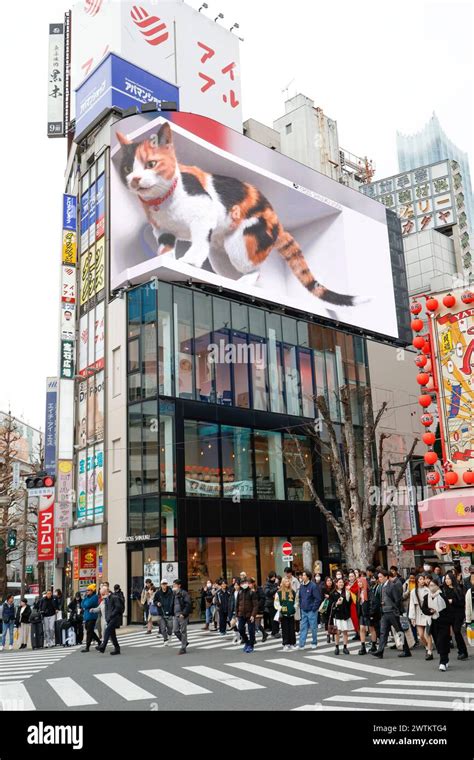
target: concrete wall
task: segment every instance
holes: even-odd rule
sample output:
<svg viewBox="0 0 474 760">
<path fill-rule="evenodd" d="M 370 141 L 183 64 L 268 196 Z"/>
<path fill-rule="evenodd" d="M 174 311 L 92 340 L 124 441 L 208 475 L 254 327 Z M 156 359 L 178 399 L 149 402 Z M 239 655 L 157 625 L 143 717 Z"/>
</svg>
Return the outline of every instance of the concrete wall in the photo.
<svg viewBox="0 0 474 760">
<path fill-rule="evenodd" d="M 405 258 L 407 267 L 408 287 L 410 294 L 422 293 L 437 289 L 449 289 L 453 287 L 452 275 L 460 270 L 455 251 L 454 240 L 435 230 L 429 230 L 424 232 L 414 234 L 405 237 L 404 242 Z"/>
</svg>

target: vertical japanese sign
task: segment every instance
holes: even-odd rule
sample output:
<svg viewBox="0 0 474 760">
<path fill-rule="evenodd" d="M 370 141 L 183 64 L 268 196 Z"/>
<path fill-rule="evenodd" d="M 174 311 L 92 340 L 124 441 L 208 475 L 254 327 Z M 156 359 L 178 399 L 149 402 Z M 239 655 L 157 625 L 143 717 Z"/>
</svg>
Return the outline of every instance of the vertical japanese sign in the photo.
<svg viewBox="0 0 474 760">
<path fill-rule="evenodd" d="M 73 551 L 73 579 L 75 580 L 79 580 L 80 560 L 80 551 L 78 547 L 75 547 Z"/>
<path fill-rule="evenodd" d="M 76 196 L 65 194 L 63 196 L 63 235 L 62 258 L 62 264 L 76 265 L 77 259 L 77 203 Z"/>
<path fill-rule="evenodd" d="M 72 461 L 67 461 L 63 460 L 58 462 L 57 481 L 58 502 L 56 506 L 55 515 L 55 527 L 63 529 L 72 527 L 72 511 L 74 495 L 73 486 L 73 472 Z"/>
<path fill-rule="evenodd" d="M 49 45 L 48 68 L 48 100 L 47 117 L 48 119 L 47 130 L 48 137 L 63 137 L 65 134 L 65 93 L 66 83 L 65 60 L 65 28 L 64 23 L 49 24 Z"/>
<path fill-rule="evenodd" d="M 54 561 L 55 557 L 54 519 L 54 492 L 49 495 L 39 497 L 38 522 L 38 561 Z"/>
<path fill-rule="evenodd" d="M 61 372 L 60 377 L 63 379 L 74 380 L 74 345 L 73 341 L 61 340 Z"/>
<path fill-rule="evenodd" d="M 58 383 L 57 378 L 49 377 L 47 379 L 46 408 L 45 434 L 44 453 L 44 468 L 47 473 L 51 475 L 55 475 L 56 469 L 56 442 L 57 420 L 57 389 Z"/>
</svg>

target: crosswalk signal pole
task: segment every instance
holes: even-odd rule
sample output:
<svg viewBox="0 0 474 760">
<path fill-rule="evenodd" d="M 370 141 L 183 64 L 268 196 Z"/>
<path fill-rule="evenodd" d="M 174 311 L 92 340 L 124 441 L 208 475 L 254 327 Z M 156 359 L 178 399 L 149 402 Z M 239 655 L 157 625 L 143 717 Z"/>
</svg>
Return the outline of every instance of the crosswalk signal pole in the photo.
<svg viewBox="0 0 474 760">
<path fill-rule="evenodd" d="M 20 595 L 22 599 L 24 595 L 26 588 L 26 569 L 27 547 L 27 534 L 28 512 L 28 490 L 26 487 L 25 492 L 24 501 L 23 524 L 23 537 L 24 535 L 23 549 L 21 567 L 21 584 Z"/>
</svg>

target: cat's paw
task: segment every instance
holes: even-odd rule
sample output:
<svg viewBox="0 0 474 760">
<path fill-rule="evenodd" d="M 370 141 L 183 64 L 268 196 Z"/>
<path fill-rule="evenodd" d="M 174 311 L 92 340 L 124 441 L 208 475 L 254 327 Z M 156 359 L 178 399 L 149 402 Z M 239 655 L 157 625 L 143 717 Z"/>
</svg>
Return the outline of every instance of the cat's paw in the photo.
<svg viewBox="0 0 474 760">
<path fill-rule="evenodd" d="M 250 286 L 255 286 L 258 284 L 260 277 L 260 272 L 252 272 L 252 273 L 245 275 L 238 280 L 239 284 Z"/>
<path fill-rule="evenodd" d="M 204 249 L 197 246 L 192 245 L 186 253 L 180 260 L 183 263 L 191 265 L 200 268 L 204 263 L 208 257 L 209 253 L 209 249 L 207 248 Z"/>
</svg>

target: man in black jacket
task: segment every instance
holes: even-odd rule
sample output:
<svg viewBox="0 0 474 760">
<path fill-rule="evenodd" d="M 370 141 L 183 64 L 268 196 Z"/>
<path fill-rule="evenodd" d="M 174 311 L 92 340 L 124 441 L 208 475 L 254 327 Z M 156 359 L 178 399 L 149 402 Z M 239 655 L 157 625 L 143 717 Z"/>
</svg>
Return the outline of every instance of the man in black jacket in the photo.
<svg viewBox="0 0 474 760">
<path fill-rule="evenodd" d="M 121 597 L 115 593 L 111 593 L 108 587 L 103 587 L 105 610 L 105 617 L 107 625 L 105 631 L 103 641 L 101 646 L 96 650 L 104 654 L 109 638 L 110 638 L 115 649 L 109 654 L 114 655 L 120 654 L 120 648 L 116 634 L 116 629 L 121 625 L 124 608 Z"/>
<path fill-rule="evenodd" d="M 158 624 L 160 633 L 163 637 L 165 646 L 169 645 L 169 638 L 172 634 L 173 628 L 174 600 L 173 591 L 169 587 L 167 579 L 161 581 L 160 587 L 156 592 L 153 599 L 153 604 L 158 608 Z"/>
<path fill-rule="evenodd" d="M 45 648 L 55 647 L 55 624 L 57 607 L 53 599 L 52 591 L 48 591 L 41 601 L 39 606 L 39 610 L 43 619 L 44 637 L 44 644 Z"/>
<path fill-rule="evenodd" d="M 271 635 L 274 637 L 278 635 L 279 629 L 279 623 L 274 620 L 276 612 L 274 604 L 274 599 L 278 589 L 278 584 L 276 578 L 276 573 L 272 571 L 269 574 L 263 590 L 265 595 L 264 614 L 264 628 L 267 630 L 271 630 Z"/>
<path fill-rule="evenodd" d="M 378 651 L 370 653 L 375 657 L 382 659 L 390 630 L 393 627 L 396 632 L 403 632 L 400 623 L 400 619 L 402 600 L 402 586 L 395 577 L 391 576 L 389 572 L 385 570 L 379 572 L 378 576 L 381 587 L 381 602 L 382 614 L 380 630 L 380 638 Z M 411 653 L 406 640 L 406 636 L 403 636 L 403 651 L 397 657 L 410 657 Z"/>
<path fill-rule="evenodd" d="M 192 607 L 191 599 L 187 591 L 183 590 L 181 580 L 178 579 L 173 582 L 173 612 L 174 616 L 173 627 L 173 631 L 176 636 L 181 642 L 181 647 L 178 653 L 180 655 L 186 654 L 186 649 L 188 645 L 187 636 L 187 626 Z"/>
</svg>

